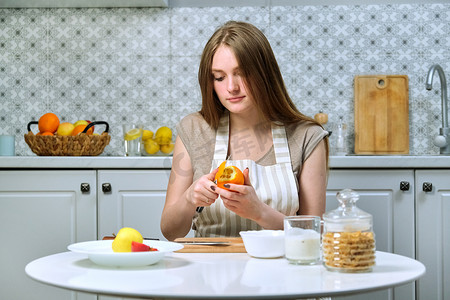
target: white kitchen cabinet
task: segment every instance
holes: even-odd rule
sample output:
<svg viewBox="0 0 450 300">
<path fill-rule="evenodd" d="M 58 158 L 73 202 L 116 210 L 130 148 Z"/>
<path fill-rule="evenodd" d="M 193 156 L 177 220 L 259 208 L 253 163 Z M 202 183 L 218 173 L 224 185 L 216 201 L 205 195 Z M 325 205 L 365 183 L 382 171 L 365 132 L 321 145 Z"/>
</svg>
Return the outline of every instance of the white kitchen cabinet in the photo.
<svg viewBox="0 0 450 300">
<path fill-rule="evenodd" d="M 0 272 L 0 299 L 79 299 L 97 299 L 96 295 L 72 292 L 36 282 L 26 276 L 24 269 L 27 263 L 37 258 L 56 253 L 67 251 L 67 245 L 77 242 L 100 239 L 117 232 L 121 228 L 126 226 L 138 229 L 144 236 L 165 240 L 160 231 L 160 219 L 165 200 L 166 190 L 171 170 L 120 170 L 104 170 L 38 171 L 34 170 L 14 171 L 0 171 L 0 224 L 4 238 L 1 243 L 0 253 L 2 268 Z"/>
<path fill-rule="evenodd" d="M 426 274 L 418 280 L 418 295 L 417 299 L 424 300 L 432 299 L 437 300 L 443 300 L 450 299 L 450 194 L 450 170 L 416 170 L 416 185 L 415 189 L 416 197 L 416 226 L 417 254 L 416 258 L 426 266 Z"/>
<path fill-rule="evenodd" d="M 166 190 L 170 173 L 170 170 L 100 170 L 98 173 L 98 180 L 99 184 L 98 189 L 98 235 L 99 239 L 117 232 L 123 227 L 131 227 L 137 229 L 144 237 L 165 240 L 160 230 L 160 223 L 161 215 L 165 200 Z M 105 296 L 99 296 L 98 300 L 110 300 L 129 299 L 124 298 Z"/>
<path fill-rule="evenodd" d="M 162 240 L 166 240 L 162 234 L 160 228 L 161 215 L 165 202 L 166 190 L 169 180 L 170 170 L 98 170 L 98 235 L 99 239 L 105 236 L 110 236 L 118 231 L 121 227 L 130 227 L 138 229 L 143 236 L 149 238 L 156 238 Z M 112 299 L 119 299 L 115 297 L 100 296 L 99 299 L 103 300 Z M 190 236 L 194 236 L 191 230 Z"/>
<path fill-rule="evenodd" d="M 96 239 L 96 171 L 19 171 L 1 170 L 0 175 L 0 228 L 2 228 L 0 254 L 0 299 L 42 299 L 51 300 L 96 299 L 95 295 L 77 293 L 39 283 L 27 277 L 24 270 L 27 263 L 38 258 L 60 252 L 67 251 L 67 246 L 72 243 Z M 85 192 L 81 191 L 81 183 L 89 185 L 91 192 Z"/>
<path fill-rule="evenodd" d="M 327 190 L 327 197 L 326 212 L 337 208 L 338 204 L 336 193 L 345 188 L 350 188 L 361 194 L 356 206 L 372 215 L 376 240 L 376 250 L 394 253 L 415 258 L 414 211 L 414 170 L 331 170 Z M 335 297 L 340 300 L 347 299 L 368 299 L 410 300 L 415 298 L 415 283 L 405 285 L 391 289 L 345 297 Z"/>
<path fill-rule="evenodd" d="M 98 235 L 99 239 L 105 236 L 110 236 L 114 233 L 116 233 L 123 227 L 130 227 L 138 229 L 144 237 L 166 240 L 163 236 L 160 230 L 160 222 L 166 194 L 166 190 L 170 174 L 170 170 L 98 170 Z"/>
</svg>

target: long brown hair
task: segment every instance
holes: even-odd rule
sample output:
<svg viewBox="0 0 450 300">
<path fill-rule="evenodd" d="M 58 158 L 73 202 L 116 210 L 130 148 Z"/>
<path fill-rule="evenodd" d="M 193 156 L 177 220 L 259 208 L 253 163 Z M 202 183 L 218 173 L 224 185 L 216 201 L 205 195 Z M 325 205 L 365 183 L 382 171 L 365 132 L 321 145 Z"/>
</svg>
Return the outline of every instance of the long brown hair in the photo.
<svg viewBox="0 0 450 300">
<path fill-rule="evenodd" d="M 236 57 L 239 66 L 247 89 L 252 96 L 261 115 L 268 121 L 285 124 L 303 121 L 319 125 L 315 120 L 301 113 L 296 107 L 288 93 L 274 54 L 269 42 L 263 33 L 255 26 L 246 22 L 229 21 L 215 31 L 205 46 L 201 57 L 198 76 L 202 97 L 202 106 L 200 113 L 209 125 L 215 129 L 218 128 L 219 120 L 225 109 L 218 98 L 214 90 L 214 80 L 212 72 L 212 64 L 213 58 L 219 46 L 224 45 L 230 48 Z M 328 139 L 324 139 L 327 145 L 328 152 Z"/>
</svg>

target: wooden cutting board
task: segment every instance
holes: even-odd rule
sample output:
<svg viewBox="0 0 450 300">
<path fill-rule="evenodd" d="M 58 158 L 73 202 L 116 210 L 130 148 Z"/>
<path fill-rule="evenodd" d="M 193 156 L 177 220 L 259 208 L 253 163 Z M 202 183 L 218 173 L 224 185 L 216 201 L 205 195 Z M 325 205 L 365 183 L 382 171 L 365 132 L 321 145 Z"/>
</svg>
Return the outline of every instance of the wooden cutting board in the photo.
<svg viewBox="0 0 450 300">
<path fill-rule="evenodd" d="M 193 253 L 246 253 L 242 238 L 238 237 L 229 237 L 225 238 L 181 238 L 175 239 L 175 242 L 225 242 L 228 244 L 212 245 L 203 245 L 187 244 L 183 244 L 184 248 L 174 252 Z"/>
<path fill-rule="evenodd" d="M 243 243 L 242 238 L 238 237 L 228 237 L 224 238 L 178 238 L 173 242 L 180 242 L 178 243 L 189 242 L 204 242 L 211 243 L 218 242 L 227 244 L 208 245 L 188 244 L 190 243 L 183 244 L 184 248 L 174 252 L 191 253 L 246 253 L 245 247 Z M 116 237 L 112 236 L 105 236 L 102 240 L 112 240 Z"/>
<path fill-rule="evenodd" d="M 354 87 L 355 135 L 355 154 L 381 155 L 382 154 L 409 154 L 409 107 L 408 84 L 408 76 L 404 75 L 368 75 L 366 76 L 355 76 Z"/>
</svg>

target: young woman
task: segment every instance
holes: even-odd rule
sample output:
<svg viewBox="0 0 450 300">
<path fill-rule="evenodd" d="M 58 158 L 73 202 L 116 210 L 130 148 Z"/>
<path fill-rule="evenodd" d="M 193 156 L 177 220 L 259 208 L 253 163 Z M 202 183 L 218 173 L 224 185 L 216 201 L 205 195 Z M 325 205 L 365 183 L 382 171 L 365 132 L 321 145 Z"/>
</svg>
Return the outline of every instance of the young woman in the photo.
<svg viewBox="0 0 450 300">
<path fill-rule="evenodd" d="M 200 111 L 186 116 L 178 125 L 172 167 L 161 223 L 162 234 L 169 240 L 185 236 L 192 227 L 198 236 L 239 236 L 240 230 L 283 229 L 283 220 L 286 215 L 323 215 L 325 208 L 325 196 L 327 181 L 328 147 L 328 133 L 315 121 L 299 112 L 287 93 L 279 67 L 269 43 L 263 33 L 252 24 L 230 21 L 218 29 L 206 44 L 201 59 L 198 76 L 202 97 L 202 107 Z M 243 170 L 245 180 L 244 185 L 229 184 L 230 190 L 218 188 L 214 182 L 217 167 L 227 159 L 227 164 L 236 166 Z"/>
</svg>

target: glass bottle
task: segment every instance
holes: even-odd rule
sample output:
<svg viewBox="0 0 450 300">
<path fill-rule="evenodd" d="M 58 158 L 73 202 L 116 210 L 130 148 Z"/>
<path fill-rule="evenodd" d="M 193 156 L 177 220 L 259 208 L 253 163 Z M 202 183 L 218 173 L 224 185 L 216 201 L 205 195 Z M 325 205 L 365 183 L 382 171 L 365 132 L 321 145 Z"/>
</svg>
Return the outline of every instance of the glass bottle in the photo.
<svg viewBox="0 0 450 300">
<path fill-rule="evenodd" d="M 323 214 L 324 228 L 322 238 L 323 260 L 324 266 L 329 270 L 343 272 L 370 272 L 375 264 L 375 235 L 372 228 L 373 226 L 372 215 L 358 208 L 355 203 L 359 198 L 359 194 L 350 189 L 344 189 L 337 193 L 337 198 L 339 202 L 339 208 Z"/>
<path fill-rule="evenodd" d="M 346 137 L 346 131 L 347 127 L 345 123 L 343 123 L 343 117 L 340 117 L 339 122 L 337 127 L 336 140 L 336 149 L 335 154 L 339 156 L 342 156 L 347 154 Z"/>
</svg>

